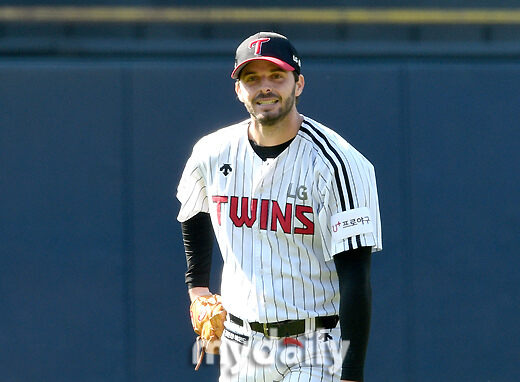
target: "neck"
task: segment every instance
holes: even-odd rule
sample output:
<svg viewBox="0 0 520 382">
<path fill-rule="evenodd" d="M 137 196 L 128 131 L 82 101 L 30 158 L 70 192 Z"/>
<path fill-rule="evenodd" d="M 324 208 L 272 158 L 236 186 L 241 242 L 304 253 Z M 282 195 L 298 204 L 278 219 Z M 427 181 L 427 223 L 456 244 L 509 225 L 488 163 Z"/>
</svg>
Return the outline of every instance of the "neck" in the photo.
<svg viewBox="0 0 520 382">
<path fill-rule="evenodd" d="M 265 125 L 260 123 L 259 121 L 252 118 L 248 133 L 250 138 L 259 146 L 275 146 L 283 143 L 295 137 L 304 118 L 294 108 L 294 111 L 288 114 L 284 119 L 273 125 Z"/>
</svg>

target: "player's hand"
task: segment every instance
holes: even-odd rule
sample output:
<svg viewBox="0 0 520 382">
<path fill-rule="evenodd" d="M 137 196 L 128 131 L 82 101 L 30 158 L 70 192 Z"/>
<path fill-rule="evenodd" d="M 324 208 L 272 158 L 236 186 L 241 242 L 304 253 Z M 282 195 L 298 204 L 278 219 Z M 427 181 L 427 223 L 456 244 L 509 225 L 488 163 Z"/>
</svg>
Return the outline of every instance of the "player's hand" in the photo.
<svg viewBox="0 0 520 382">
<path fill-rule="evenodd" d="M 197 297 L 206 296 L 211 296 L 212 294 L 209 289 L 210 288 L 204 287 L 195 287 L 190 289 L 189 288 L 188 294 L 189 292 L 190 301 L 193 302 Z"/>
</svg>

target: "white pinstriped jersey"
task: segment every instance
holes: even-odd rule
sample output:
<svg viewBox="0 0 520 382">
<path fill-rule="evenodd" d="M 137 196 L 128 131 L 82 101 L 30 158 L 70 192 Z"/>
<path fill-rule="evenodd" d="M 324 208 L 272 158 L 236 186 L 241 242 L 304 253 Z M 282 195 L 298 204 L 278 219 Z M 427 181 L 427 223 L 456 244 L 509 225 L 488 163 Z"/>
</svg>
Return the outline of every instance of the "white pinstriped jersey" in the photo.
<svg viewBox="0 0 520 382">
<path fill-rule="evenodd" d="M 278 157 L 264 161 L 253 150 L 248 138 L 249 120 L 221 129 L 204 137 L 195 145 L 179 183 L 177 196 L 181 204 L 178 221 L 185 221 L 200 212 L 209 212 L 224 262 L 221 289 L 223 304 L 227 311 L 248 321 L 269 322 L 339 314 L 339 286 L 334 262 L 330 261 L 335 254 L 362 246 L 371 246 L 373 251 L 382 250 L 380 217 L 374 169 L 371 163 L 334 131 L 304 116 L 303 122 L 294 140 Z"/>
</svg>

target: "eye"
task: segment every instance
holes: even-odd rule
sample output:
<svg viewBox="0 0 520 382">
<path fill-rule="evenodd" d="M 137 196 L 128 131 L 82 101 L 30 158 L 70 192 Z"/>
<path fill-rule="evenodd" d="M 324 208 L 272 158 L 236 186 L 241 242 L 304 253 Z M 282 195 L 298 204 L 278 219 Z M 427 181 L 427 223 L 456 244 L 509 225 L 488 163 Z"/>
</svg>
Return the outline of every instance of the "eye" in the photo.
<svg viewBox="0 0 520 382">
<path fill-rule="evenodd" d="M 282 77 L 281 73 L 277 72 L 276 72 L 272 74 L 272 78 L 275 79 L 281 79 Z"/>
<path fill-rule="evenodd" d="M 253 75 L 252 75 L 245 77 L 245 82 L 250 83 L 251 83 L 257 80 L 257 76 Z"/>
</svg>

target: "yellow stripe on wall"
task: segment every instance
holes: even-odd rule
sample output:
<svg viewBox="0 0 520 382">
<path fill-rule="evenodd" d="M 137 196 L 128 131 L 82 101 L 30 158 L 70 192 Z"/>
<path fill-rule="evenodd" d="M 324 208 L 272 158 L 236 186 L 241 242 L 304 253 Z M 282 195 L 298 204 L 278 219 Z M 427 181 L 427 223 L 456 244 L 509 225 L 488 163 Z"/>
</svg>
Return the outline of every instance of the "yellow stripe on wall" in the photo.
<svg viewBox="0 0 520 382">
<path fill-rule="evenodd" d="M 51 23 L 238 23 L 257 22 L 307 24 L 520 24 L 520 9 L 436 9 L 414 8 L 291 8 L 287 7 L 247 8 L 225 7 L 121 7 L 117 6 L 107 7 L 89 6 L 83 7 L 55 6 L 29 6 L 25 7 L 7 6 L 0 6 L 0 22 Z"/>
</svg>

